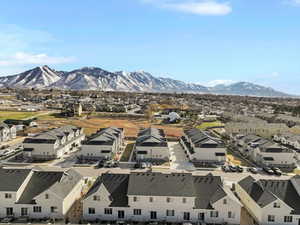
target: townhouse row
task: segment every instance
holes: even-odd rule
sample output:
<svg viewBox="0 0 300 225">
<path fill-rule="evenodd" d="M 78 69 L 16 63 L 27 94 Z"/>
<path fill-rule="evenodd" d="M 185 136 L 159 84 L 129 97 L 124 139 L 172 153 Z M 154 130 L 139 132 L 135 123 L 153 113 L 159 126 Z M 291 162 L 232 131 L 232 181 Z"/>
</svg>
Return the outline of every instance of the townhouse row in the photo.
<svg viewBox="0 0 300 225">
<path fill-rule="evenodd" d="M 60 158 L 65 154 L 67 154 L 81 145 L 81 141 L 84 141 L 85 136 L 83 132 L 83 128 L 78 127 L 70 125 L 65 126 L 49 130 L 50 131 L 43 132 L 33 137 L 29 137 L 24 140 L 23 145 L 24 150 L 23 151 L 25 156 L 31 158 L 41 160 L 49 160 L 53 159 Z"/>
<path fill-rule="evenodd" d="M 232 137 L 233 142 L 237 148 L 240 153 L 262 167 L 266 166 L 283 168 L 291 170 L 296 167 L 296 152 L 290 148 L 288 148 L 272 141 L 253 134 L 245 135 L 239 134 Z"/>
<path fill-rule="evenodd" d="M 0 168 L 0 218 L 21 218 L 19 217 L 37 219 L 48 218 L 63 219 L 74 203 L 78 198 L 79 200 L 86 185 L 86 180 L 78 173 L 72 169 L 64 172 L 60 171 L 48 171 L 33 169 L 18 169 Z"/>
<path fill-rule="evenodd" d="M 210 173 L 200 176 L 189 173 L 160 173 L 156 172 L 104 173 L 98 176 L 91 187 L 90 180 L 83 177 L 73 169 L 65 171 L 47 171 L 39 169 L 24 169 L 0 168 L 0 179 L 6 181 L 0 183 L 0 218 L 57 219 L 67 219 L 73 204 L 78 200 L 82 201 L 82 221 L 140 222 L 138 221 L 159 222 L 225 224 L 241 224 L 242 207 L 246 209 L 252 217 L 249 222 L 264 225 L 278 225 L 283 224 L 300 225 L 300 176 L 295 176 L 288 179 L 259 179 L 249 176 L 242 179 L 231 187 L 226 185 L 220 176 L 214 176 Z"/>
<path fill-rule="evenodd" d="M 213 164 L 224 164 L 226 161 L 226 148 L 224 142 L 219 138 L 206 131 L 202 131 L 198 129 L 194 128 L 194 129 L 184 131 L 184 135 L 181 137 L 180 142 L 184 149 L 190 161 L 196 164 L 212 165 Z"/>
</svg>

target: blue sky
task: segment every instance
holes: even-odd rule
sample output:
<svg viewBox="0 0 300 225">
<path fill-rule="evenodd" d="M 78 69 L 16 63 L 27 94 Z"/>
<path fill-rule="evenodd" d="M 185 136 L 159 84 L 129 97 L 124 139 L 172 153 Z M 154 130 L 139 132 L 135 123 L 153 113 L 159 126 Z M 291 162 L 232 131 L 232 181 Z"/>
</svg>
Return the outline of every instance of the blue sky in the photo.
<svg viewBox="0 0 300 225">
<path fill-rule="evenodd" d="M 0 75 L 13 74 L 36 66 L 46 64 L 58 70 L 70 70 L 85 66 L 97 66 L 111 71 L 124 70 L 129 71 L 144 70 L 150 72 L 156 76 L 170 77 L 175 79 L 209 85 L 239 81 L 248 81 L 273 87 L 286 92 L 300 94 L 300 0 L 84 0 L 45 0 L 41 1 L 33 0 L 3 0 L 0 6 Z"/>
</svg>

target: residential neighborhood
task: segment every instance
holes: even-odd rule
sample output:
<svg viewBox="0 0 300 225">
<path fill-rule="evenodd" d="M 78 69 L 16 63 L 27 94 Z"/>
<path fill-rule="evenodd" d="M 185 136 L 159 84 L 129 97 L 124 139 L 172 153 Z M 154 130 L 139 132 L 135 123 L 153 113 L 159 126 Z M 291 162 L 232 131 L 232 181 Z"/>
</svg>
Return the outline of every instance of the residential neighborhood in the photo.
<svg viewBox="0 0 300 225">
<path fill-rule="evenodd" d="M 45 89 L 39 95 L 34 89 L 23 93 L 24 97 L 16 100 L 20 106 L 28 104 L 39 106 L 41 111 L 32 112 L 18 111 L 12 107 L 9 113 L 3 111 L 1 148 L 0 153 L 1 167 L 0 172 L 2 199 L 0 203 L 0 223 L 10 223 L 107 224 L 229 224 L 233 225 L 276 224 L 299 224 L 300 218 L 297 211 L 300 206 L 297 200 L 299 196 L 300 152 L 300 130 L 297 124 L 293 125 L 289 122 L 274 120 L 264 115 L 271 112 L 276 101 L 282 103 L 282 99 L 264 99 L 264 104 L 252 97 L 248 97 L 248 105 L 243 105 L 243 97 L 233 96 L 188 95 L 162 94 L 116 93 L 73 92 L 50 94 Z M 107 105 L 112 106 L 121 102 L 128 105 L 126 112 L 115 111 L 105 112 L 97 112 L 97 100 L 105 100 Z M 294 104 L 294 100 L 286 100 L 285 104 Z M 35 95 L 28 96 L 32 91 Z"/>
</svg>

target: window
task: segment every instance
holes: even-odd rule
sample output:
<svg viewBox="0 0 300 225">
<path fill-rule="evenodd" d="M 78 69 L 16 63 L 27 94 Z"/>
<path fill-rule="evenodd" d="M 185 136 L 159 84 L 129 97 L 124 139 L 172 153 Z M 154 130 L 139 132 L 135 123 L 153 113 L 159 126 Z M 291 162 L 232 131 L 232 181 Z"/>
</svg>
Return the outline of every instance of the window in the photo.
<svg viewBox="0 0 300 225">
<path fill-rule="evenodd" d="M 134 215 L 141 215 L 141 209 L 134 209 L 133 212 Z"/>
<path fill-rule="evenodd" d="M 55 206 L 53 206 L 50 208 L 52 214 L 53 213 L 57 213 L 58 212 L 58 208 Z"/>
<path fill-rule="evenodd" d="M 184 212 L 183 217 L 183 218 L 185 221 L 189 221 L 190 219 L 190 213 L 188 212 Z"/>
<path fill-rule="evenodd" d="M 150 197 L 149 200 L 149 202 L 153 202 L 153 197 Z"/>
<path fill-rule="evenodd" d="M 235 214 L 233 212 L 229 211 L 228 214 L 228 218 L 233 218 L 231 219 L 235 218 Z"/>
<path fill-rule="evenodd" d="M 10 208 L 6 208 L 6 215 L 9 216 L 13 216 L 13 208 L 9 207 Z"/>
<path fill-rule="evenodd" d="M 102 150 L 101 153 L 111 153 L 111 151 L 109 150 Z"/>
<path fill-rule="evenodd" d="M 138 151 L 137 154 L 139 154 L 146 155 L 147 153 L 147 151 Z"/>
<path fill-rule="evenodd" d="M 8 193 L 5 193 L 5 198 L 8 199 L 12 198 L 12 194 Z"/>
<path fill-rule="evenodd" d="M 173 210 L 166 210 L 166 216 L 175 216 L 175 211 Z"/>
<path fill-rule="evenodd" d="M 291 216 L 284 216 L 284 222 L 290 223 L 293 222 L 293 217 Z"/>
<path fill-rule="evenodd" d="M 168 202 L 166 203 L 170 203 L 171 202 L 171 198 L 167 197 L 166 201 Z"/>
<path fill-rule="evenodd" d="M 268 222 L 275 222 L 275 216 L 273 215 L 268 215 Z"/>
<path fill-rule="evenodd" d="M 124 219 L 125 215 L 125 212 L 123 210 L 119 210 L 118 213 L 118 218 L 120 219 Z"/>
<path fill-rule="evenodd" d="M 274 209 L 275 208 L 280 208 L 280 203 L 276 202 L 273 204 Z"/>
<path fill-rule="evenodd" d="M 203 213 L 199 213 L 198 216 L 198 220 L 203 221 L 204 221 L 205 217 L 205 214 Z"/>
<path fill-rule="evenodd" d="M 33 212 L 36 213 L 41 213 L 42 211 L 42 210 L 41 206 L 34 206 L 33 208 Z"/>
<path fill-rule="evenodd" d="M 217 218 L 219 214 L 218 215 L 218 211 L 211 211 L 210 213 L 210 217 L 215 218 Z"/>
<path fill-rule="evenodd" d="M 93 198 L 94 201 L 100 201 L 100 196 L 96 195 L 94 195 Z"/>
<path fill-rule="evenodd" d="M 49 199 L 49 194 L 45 194 L 45 199 Z"/>
<path fill-rule="evenodd" d="M 186 198 L 183 198 L 182 201 L 182 203 L 186 203 L 187 202 Z"/>
<path fill-rule="evenodd" d="M 155 211 L 151 211 L 150 214 L 150 219 L 154 220 L 157 219 L 157 212 Z"/>
<path fill-rule="evenodd" d="M 133 202 L 137 202 L 138 200 L 138 198 L 137 197 L 133 197 Z"/>
<path fill-rule="evenodd" d="M 88 208 L 88 214 L 95 214 L 95 208 Z"/>
<path fill-rule="evenodd" d="M 104 210 L 104 214 L 111 215 L 112 213 L 112 208 L 105 208 Z"/>
<path fill-rule="evenodd" d="M 226 205 L 227 203 L 227 199 L 223 199 L 223 204 Z"/>
<path fill-rule="evenodd" d="M 28 209 L 26 208 L 21 208 L 21 216 L 27 216 L 28 214 Z"/>
</svg>

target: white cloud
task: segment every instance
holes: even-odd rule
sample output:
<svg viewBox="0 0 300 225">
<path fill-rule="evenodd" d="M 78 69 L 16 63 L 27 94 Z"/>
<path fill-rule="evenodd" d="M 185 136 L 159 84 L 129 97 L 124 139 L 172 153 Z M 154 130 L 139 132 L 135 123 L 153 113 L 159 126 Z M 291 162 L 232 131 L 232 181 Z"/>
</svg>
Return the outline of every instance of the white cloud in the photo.
<svg viewBox="0 0 300 225">
<path fill-rule="evenodd" d="M 283 0 L 283 4 L 286 4 L 294 6 L 300 7 L 300 0 Z"/>
<path fill-rule="evenodd" d="M 67 63 L 72 62 L 75 60 L 73 57 L 59 57 L 49 56 L 46 54 L 34 54 L 22 52 L 18 52 L 13 55 L 5 58 L 6 59 L 0 59 L 0 66 L 6 67 L 11 66 L 29 65 L 33 65 L 52 64 L 50 65 L 59 64 L 63 64 Z"/>
<path fill-rule="evenodd" d="M 300 6 L 300 0 L 291 0 L 291 3 L 297 6 Z"/>
<path fill-rule="evenodd" d="M 221 15 L 226 15 L 232 12 L 232 8 L 229 2 L 218 2 L 214 0 L 142 0 L 142 2 L 146 3 L 150 3 L 158 7 L 172 10 L 181 12 L 194 14 L 201 15 L 212 15 L 216 16 Z"/>
<path fill-rule="evenodd" d="M 209 87 L 212 87 L 218 85 L 229 85 L 235 83 L 235 81 L 231 80 L 211 80 L 213 81 L 209 81 L 206 85 Z"/>
</svg>

